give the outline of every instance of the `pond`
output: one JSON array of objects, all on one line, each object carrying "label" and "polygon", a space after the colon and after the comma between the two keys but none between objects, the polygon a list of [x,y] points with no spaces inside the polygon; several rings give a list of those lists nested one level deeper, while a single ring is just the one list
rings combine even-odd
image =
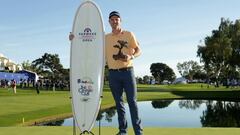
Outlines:
[{"label": "pond", "polygon": [[[160,100],[158,101],[154,101],[138,102],[140,114],[144,127],[240,127],[240,101],[227,101],[205,100]],[[98,121],[101,120],[101,126],[118,127],[116,108],[110,108],[99,113],[95,126],[98,126]],[[46,123],[40,125],[52,126],[50,125],[59,126],[73,126],[73,118],[68,118],[68,119]],[[131,126],[131,122],[129,110],[127,104],[125,104],[129,126]]]}]

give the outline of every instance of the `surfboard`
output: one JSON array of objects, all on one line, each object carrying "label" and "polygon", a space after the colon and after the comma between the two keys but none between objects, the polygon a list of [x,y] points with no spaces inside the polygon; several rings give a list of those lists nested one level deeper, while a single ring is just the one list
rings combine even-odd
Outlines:
[{"label": "surfboard", "polygon": [[103,22],[101,12],[98,6],[91,0],[83,1],[77,10],[75,16],[72,30],[72,34],[75,36],[71,42],[70,67],[70,85],[72,100],[72,104],[73,116],[76,121],[77,125],[82,132],[90,132],[96,120],[99,110],[101,101],[101,97],[103,85],[104,65],[104,60],[105,56],[104,51],[104,40],[105,38]]}]

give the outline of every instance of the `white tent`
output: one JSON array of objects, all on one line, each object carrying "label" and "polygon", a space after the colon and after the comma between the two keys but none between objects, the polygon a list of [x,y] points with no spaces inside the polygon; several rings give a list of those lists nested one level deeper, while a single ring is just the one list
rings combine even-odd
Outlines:
[{"label": "white tent", "polygon": [[173,82],[173,84],[187,84],[187,79],[183,77],[178,77],[180,78],[176,78]]}]

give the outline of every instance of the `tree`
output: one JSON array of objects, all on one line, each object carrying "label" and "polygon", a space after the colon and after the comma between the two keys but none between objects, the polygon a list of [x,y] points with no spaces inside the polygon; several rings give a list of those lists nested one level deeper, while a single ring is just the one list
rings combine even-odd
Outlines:
[{"label": "tree", "polygon": [[231,22],[222,18],[221,21],[220,25],[218,29],[219,30],[213,30],[211,36],[207,36],[204,41],[205,45],[198,46],[197,56],[200,57],[201,62],[205,63],[204,64],[204,67],[207,73],[208,78],[215,77],[216,79],[217,87],[218,85],[218,80],[219,76],[224,70],[229,68],[229,61],[231,58],[233,50],[231,45],[230,28]]},{"label": "tree", "polygon": [[240,68],[240,20],[236,20],[234,24],[232,22],[229,27],[230,27],[231,46],[232,48],[232,55],[230,59],[229,60],[229,64],[230,64],[229,68],[225,71],[225,75],[224,73],[225,78],[238,78],[239,80]]},{"label": "tree", "polygon": [[177,68],[181,76],[186,78],[190,80],[196,79],[194,77],[194,75],[199,74],[201,74],[202,71],[203,73],[202,68],[198,63],[198,62],[191,60],[190,61],[186,61],[182,63],[177,63]]},{"label": "tree", "polygon": [[23,61],[21,65],[22,65],[23,69],[30,70],[31,70],[32,66],[29,60],[25,61]]},{"label": "tree", "polygon": [[136,77],[136,80],[138,84],[143,84],[144,83],[142,78],[140,77]]},{"label": "tree", "polygon": [[28,60],[27,61],[23,61],[21,65],[22,65],[23,69],[35,72],[39,72],[39,68],[38,70],[37,67],[33,66],[31,62]]},{"label": "tree", "polygon": [[230,27],[230,32],[231,42],[231,46],[233,51],[232,52],[232,56],[230,60],[230,64],[232,67],[236,66],[240,67],[240,60],[239,62],[240,58],[240,20],[236,20],[234,24],[232,22],[229,27]]},{"label": "tree", "polygon": [[151,78],[151,76],[146,75],[144,76],[143,77],[143,83],[146,84],[150,84]]},{"label": "tree", "polygon": [[62,79],[64,70],[62,64],[60,62],[59,56],[56,54],[51,54],[45,53],[42,57],[37,59],[32,62],[32,65],[39,69],[38,73],[43,75],[56,81],[56,80],[61,79]]},{"label": "tree", "polygon": [[163,63],[152,63],[150,69],[151,72],[155,79],[156,80],[160,83],[159,84],[164,80],[173,81],[176,77],[175,73],[173,71],[170,67]]},{"label": "tree", "polygon": [[63,69],[65,68],[61,69],[61,71],[60,71],[62,75],[61,77],[63,81],[64,80],[68,82],[70,81],[70,75],[69,77],[70,71],[69,67],[68,69]]}]

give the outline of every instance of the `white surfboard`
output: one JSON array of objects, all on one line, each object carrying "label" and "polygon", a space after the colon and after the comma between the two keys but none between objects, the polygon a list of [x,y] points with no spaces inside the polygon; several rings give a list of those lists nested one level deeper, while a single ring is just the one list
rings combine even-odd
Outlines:
[{"label": "white surfboard", "polygon": [[76,13],[73,26],[72,34],[74,34],[74,38],[71,43],[70,69],[70,86],[72,97],[72,102],[73,114],[76,121],[78,127],[80,128],[81,132],[89,132],[94,125],[100,107],[102,90],[103,86],[104,62],[104,39],[105,37],[103,23],[101,12],[97,5],[93,1],[87,0],[82,3],[79,7]]}]

